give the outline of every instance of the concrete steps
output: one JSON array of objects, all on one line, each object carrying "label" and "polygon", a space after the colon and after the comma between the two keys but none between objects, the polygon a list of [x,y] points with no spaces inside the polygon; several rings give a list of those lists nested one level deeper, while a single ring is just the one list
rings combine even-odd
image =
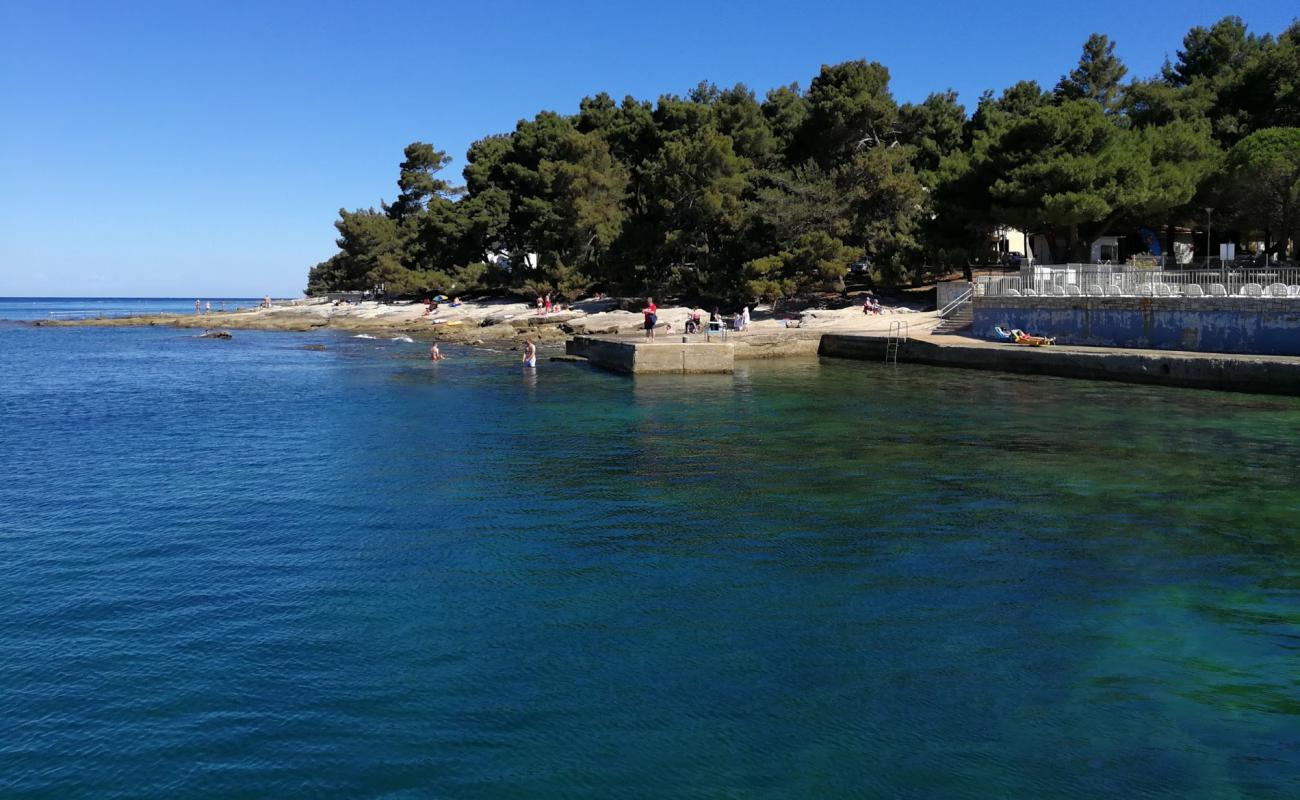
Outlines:
[{"label": "concrete steps", "polygon": [[953,334],[967,330],[971,327],[973,316],[973,305],[969,301],[960,305],[947,317],[940,321],[931,332],[932,334],[943,335]]}]

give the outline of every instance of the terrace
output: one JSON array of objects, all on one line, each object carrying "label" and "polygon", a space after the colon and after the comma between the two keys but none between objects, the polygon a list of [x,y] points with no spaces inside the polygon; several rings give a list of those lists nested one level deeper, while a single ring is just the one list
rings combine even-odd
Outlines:
[{"label": "terrace", "polygon": [[1075,297],[1108,298],[1156,297],[1193,299],[1237,297],[1255,299],[1267,298],[1300,299],[1300,267],[1282,266],[1243,268],[1233,266],[1176,271],[1088,264],[1068,264],[1053,266],[1038,266],[1026,268],[1016,275],[979,277],[973,284],[974,297]]},{"label": "terrace", "polygon": [[1027,268],[1017,275],[981,277],[972,287],[971,332],[975,337],[991,338],[995,326],[1009,326],[1056,338],[1061,344],[1245,354],[1300,355],[1300,268],[1289,265],[1253,268],[1223,267],[1176,271],[1082,264]]}]

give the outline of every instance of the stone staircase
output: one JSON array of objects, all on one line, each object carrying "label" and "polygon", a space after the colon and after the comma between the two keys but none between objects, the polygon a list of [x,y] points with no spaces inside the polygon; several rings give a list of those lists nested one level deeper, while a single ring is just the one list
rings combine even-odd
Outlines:
[{"label": "stone staircase", "polygon": [[940,335],[955,334],[970,328],[972,321],[972,303],[968,300],[956,306],[945,318],[937,324],[931,332],[934,335]]}]

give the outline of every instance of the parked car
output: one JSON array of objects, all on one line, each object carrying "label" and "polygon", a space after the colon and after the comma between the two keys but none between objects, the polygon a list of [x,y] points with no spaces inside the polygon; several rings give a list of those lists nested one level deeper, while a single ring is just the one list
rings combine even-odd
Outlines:
[{"label": "parked car", "polygon": [[1022,254],[1017,251],[1012,251],[1001,254],[1000,263],[1005,266],[1014,268],[1018,268],[1022,265],[1023,258]]},{"label": "parked car", "polygon": [[865,275],[869,273],[871,265],[870,260],[866,259],[853,262],[849,266],[849,273],[855,275]]}]

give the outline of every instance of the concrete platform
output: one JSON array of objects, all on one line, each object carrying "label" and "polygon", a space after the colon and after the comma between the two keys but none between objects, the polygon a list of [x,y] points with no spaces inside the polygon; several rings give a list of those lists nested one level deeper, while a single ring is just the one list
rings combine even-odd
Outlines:
[{"label": "concrete platform", "polygon": [[711,340],[702,338],[664,335],[652,342],[641,338],[605,336],[575,336],[566,343],[566,354],[585,357],[592,365],[615,372],[637,374],[730,373],[734,371],[735,344],[716,338]]},{"label": "concrete platform", "polygon": [[660,334],[653,343],[637,335],[577,335],[566,343],[566,354],[586,358],[592,365],[626,374],[663,373],[728,373],[734,370],[734,361],[794,357],[817,357],[823,332],[816,330],[790,330],[730,332],[725,336],[698,334]]},{"label": "concrete platform", "polygon": [[[1300,396],[1300,357],[1221,354],[1179,351],[1077,346],[1025,347],[964,337],[961,336],[912,336],[899,350],[898,361],[942,366],[1089,379]],[[829,334],[823,335],[818,353],[824,356],[883,362],[887,340],[885,336]]]}]

